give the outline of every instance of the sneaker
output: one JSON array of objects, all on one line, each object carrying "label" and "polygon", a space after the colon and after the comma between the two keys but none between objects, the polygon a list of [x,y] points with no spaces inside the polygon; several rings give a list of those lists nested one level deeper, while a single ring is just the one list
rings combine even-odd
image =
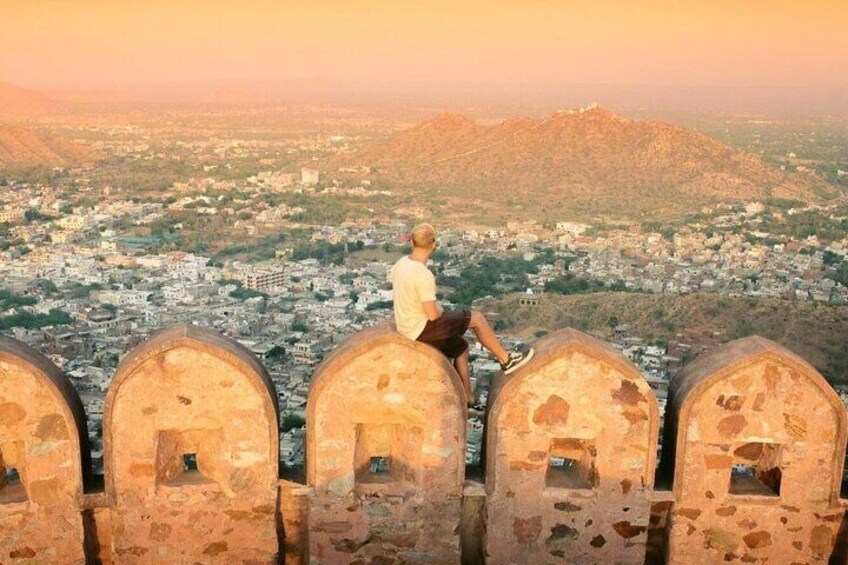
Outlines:
[{"label": "sneaker", "polygon": [[501,363],[501,369],[507,376],[528,362],[533,358],[535,352],[533,348],[530,348],[526,353],[514,352],[509,353],[508,359],[505,362]]}]

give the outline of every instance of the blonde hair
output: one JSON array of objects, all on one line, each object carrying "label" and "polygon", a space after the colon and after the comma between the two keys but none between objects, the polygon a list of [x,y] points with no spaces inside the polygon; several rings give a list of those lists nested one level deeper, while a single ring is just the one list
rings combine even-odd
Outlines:
[{"label": "blonde hair", "polygon": [[435,227],[428,223],[423,223],[415,226],[411,232],[410,237],[413,247],[425,248],[430,248],[435,243],[436,235]]}]

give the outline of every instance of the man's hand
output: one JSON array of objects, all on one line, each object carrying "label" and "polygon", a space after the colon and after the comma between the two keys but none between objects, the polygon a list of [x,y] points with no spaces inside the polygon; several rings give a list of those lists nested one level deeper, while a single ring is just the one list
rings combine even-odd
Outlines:
[{"label": "man's hand", "polygon": [[429,301],[425,302],[421,302],[428,319],[432,321],[437,319],[443,314],[443,310],[439,304],[435,301]]}]

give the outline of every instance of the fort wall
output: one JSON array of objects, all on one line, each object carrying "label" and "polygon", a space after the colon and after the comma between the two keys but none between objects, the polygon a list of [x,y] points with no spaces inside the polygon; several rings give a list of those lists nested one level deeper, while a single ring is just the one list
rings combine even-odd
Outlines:
[{"label": "fort wall", "polygon": [[609,345],[575,330],[562,330],[537,341],[535,359],[508,377],[499,374],[488,399],[482,478],[465,470],[466,418],[462,386],[452,366],[434,348],[402,338],[387,324],[360,332],[338,346],[313,373],[307,413],[306,480],[280,479],[278,414],[273,387],[264,368],[248,350],[213,331],[183,324],[155,334],[124,357],[108,391],[104,414],[105,487],[92,487],[83,407],[66,377],[47,359],[15,340],[0,337],[0,563],[355,563],[359,565],[403,563],[603,563],[824,562],[845,548],[845,500],[839,497],[846,443],[846,410],[816,369],[785,349],[758,336],[731,342],[696,360],[672,380],[657,484],[655,478],[660,417],[655,396],[635,366]]},{"label": "fort wall", "polygon": [[82,511],[83,473],[89,469],[86,423],[80,399],[62,373],[45,357],[25,345],[10,338],[0,337],[0,548],[0,561],[15,560],[38,562],[62,561],[66,563],[84,563],[84,536]]},{"label": "fort wall", "polygon": [[669,559],[673,562],[711,562],[738,558],[746,562],[803,562],[827,560],[832,552],[844,510],[838,502],[845,454],[846,410],[831,387],[814,368],[781,346],[759,337],[750,337],[724,345],[688,366],[674,381],[670,390],[667,441],[675,446],[665,452],[664,471],[672,475],[676,505],[670,520]]},{"label": "fort wall", "polygon": [[608,345],[575,330],[564,330],[547,336],[536,344],[536,355],[526,368],[498,381],[490,398],[486,446],[486,553],[491,563],[548,562],[552,559],[570,563],[644,563],[654,479],[659,416],[656,398],[634,365]]},{"label": "fort wall", "polygon": [[316,372],[311,384],[306,428],[322,431],[307,436],[307,482],[314,490],[309,519],[310,555],[321,562],[369,562],[377,556],[389,554],[402,563],[460,563],[459,527],[465,462],[465,400],[460,378],[449,362],[430,346],[405,339],[386,325],[372,328],[342,343]]}]

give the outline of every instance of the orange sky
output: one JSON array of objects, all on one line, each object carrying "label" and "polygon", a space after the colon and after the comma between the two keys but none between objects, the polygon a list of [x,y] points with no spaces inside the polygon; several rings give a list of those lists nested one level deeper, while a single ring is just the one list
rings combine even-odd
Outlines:
[{"label": "orange sky", "polygon": [[798,87],[848,91],[848,0],[584,0],[467,1],[351,0],[0,0],[0,79],[34,88],[107,87],[179,82],[265,80],[291,84],[306,80],[327,80],[358,84],[497,84],[542,91],[560,85],[577,84],[754,87]]}]

